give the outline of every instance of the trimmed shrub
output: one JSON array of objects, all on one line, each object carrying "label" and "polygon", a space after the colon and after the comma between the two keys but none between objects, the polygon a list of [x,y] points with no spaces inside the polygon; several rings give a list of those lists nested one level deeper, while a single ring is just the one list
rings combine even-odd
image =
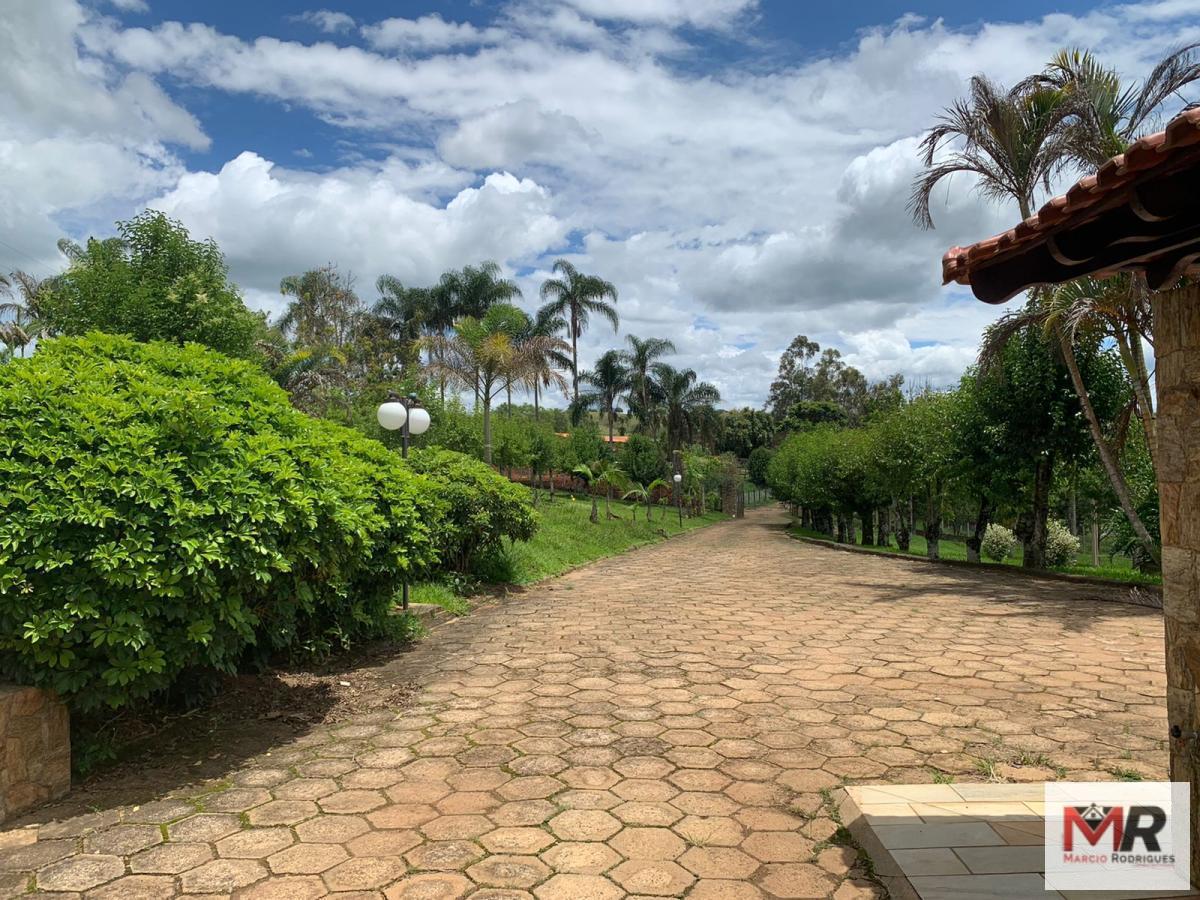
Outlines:
[{"label": "trimmed shrub", "polygon": [[427,476],[437,483],[437,494],[447,509],[439,526],[437,539],[443,564],[460,572],[470,572],[483,558],[502,550],[501,539],[528,540],[536,533],[538,523],[528,488],[511,482],[484,463],[462,454],[437,448],[429,448],[410,452],[409,462],[413,470]]},{"label": "trimmed shrub", "polygon": [[1053,520],[1047,523],[1047,535],[1045,559],[1046,566],[1055,567],[1072,565],[1077,561],[1080,545],[1079,538],[1072,534],[1064,523]]},{"label": "trimmed shrub", "polygon": [[749,480],[757,486],[764,487],[768,485],[768,470],[772,459],[774,455],[774,451],[767,447],[757,447],[750,453],[747,463],[747,472]]},{"label": "trimmed shrub", "polygon": [[404,576],[434,564],[436,553],[431,527],[443,510],[437,486],[410,471],[393,452],[349,429],[307,417],[290,406],[287,395],[255,368],[195,345],[141,344],[124,337],[94,334],[43,342],[31,358],[0,366],[0,678],[57,689],[80,708],[117,707],[166,690],[184,670],[233,672],[249,653],[320,651],[380,632]]},{"label": "trimmed shrub", "polygon": [[1018,541],[1013,531],[999,524],[993,523],[987,526],[980,547],[981,553],[985,558],[998,562],[1003,562],[1014,553],[1018,545]]}]

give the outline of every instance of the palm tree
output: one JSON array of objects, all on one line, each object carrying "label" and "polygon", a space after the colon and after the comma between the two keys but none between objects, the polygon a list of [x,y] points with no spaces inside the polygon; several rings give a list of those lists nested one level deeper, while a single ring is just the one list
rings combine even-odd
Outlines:
[{"label": "palm tree", "polygon": [[500,266],[494,261],[488,260],[476,266],[465,266],[462,270],[445,272],[438,285],[446,298],[445,306],[452,312],[451,319],[466,317],[481,319],[494,304],[510,304],[522,295],[520,288],[514,281],[503,278]]},{"label": "palm tree", "polygon": [[577,340],[588,325],[591,314],[600,315],[608,320],[616,332],[619,326],[619,317],[613,305],[617,300],[617,290],[613,284],[598,277],[580,273],[568,260],[560,259],[554,263],[552,271],[560,277],[547,280],[541,287],[541,298],[551,301],[546,306],[553,314],[566,318],[571,342],[572,402],[577,402],[579,395],[579,378]]},{"label": "palm tree", "polygon": [[[510,304],[499,303],[490,307],[482,318],[467,316],[456,321],[453,335],[428,335],[422,342],[431,352],[431,371],[467,389],[474,390],[482,406],[483,418],[484,458],[487,463],[492,463],[491,406],[496,397],[512,382],[529,378],[533,372],[541,372],[542,360],[553,350],[562,351],[566,345],[560,338],[544,337],[522,341],[518,339],[529,319],[525,313]],[[566,391],[566,381],[556,372],[551,372],[551,381]]]},{"label": "palm tree", "polygon": [[630,397],[643,430],[653,430],[653,400],[656,388],[652,375],[652,366],[662,357],[676,352],[675,345],[669,339],[655,338],[641,339],[633,335],[627,335],[626,340],[630,348],[622,353],[629,369],[631,390]]},{"label": "palm tree", "polygon": [[1072,116],[1067,131],[1067,153],[1087,169],[1098,169],[1114,156],[1124,153],[1128,146],[1148,131],[1158,130],[1154,122],[1167,100],[1178,95],[1179,91],[1200,79],[1200,62],[1195,51],[1200,47],[1198,42],[1174,50],[1162,59],[1143,82],[1123,85],[1116,70],[1102,65],[1092,53],[1078,49],[1066,49],[1057,54],[1042,73],[1031,81],[1060,92],[1071,102]]},{"label": "palm tree", "polygon": [[572,417],[577,421],[585,409],[597,407],[608,418],[609,446],[614,445],[615,416],[615,406],[619,396],[630,387],[629,371],[624,364],[624,355],[618,350],[609,350],[598,359],[594,369],[580,373],[579,380],[594,389],[578,396],[571,406]]},{"label": "palm tree", "polygon": [[[623,499],[644,502],[646,506],[646,523],[651,522],[652,502],[654,492],[660,488],[668,488],[667,483],[661,478],[657,478],[646,484],[636,482],[632,483],[632,487],[624,494]],[[636,522],[636,502],[634,503],[632,520]]]},{"label": "palm tree", "polygon": [[[923,173],[915,180],[908,208],[920,226],[933,228],[930,204],[933,190],[941,180],[957,173],[970,173],[978,178],[978,190],[989,200],[1015,199],[1024,220],[1032,214],[1037,189],[1049,191],[1051,177],[1064,166],[1069,151],[1063,125],[1073,109],[1062,91],[1025,82],[1005,91],[982,75],[971,78],[968,96],[945,110],[921,142]],[[950,144],[957,144],[956,149],[940,159],[939,154]]]},{"label": "palm tree", "polygon": [[[540,419],[540,393],[542,389],[550,387],[559,369],[571,369],[571,359],[564,351],[549,348],[545,357],[541,360],[542,364],[534,375],[531,385],[534,402],[534,420]],[[532,339],[557,338],[566,326],[565,320],[553,311],[550,304],[539,309],[531,320],[528,329],[521,339],[527,341]]]},{"label": "palm tree", "polygon": [[41,306],[50,279],[41,280],[19,269],[8,276],[0,275],[0,297],[12,294],[12,285],[17,285],[20,297],[6,302],[0,300],[0,317],[11,317],[0,323],[0,342],[7,347],[9,356],[15,355],[15,348],[20,348],[20,356],[24,357],[26,347],[38,337],[42,331]]},{"label": "palm tree", "polygon": [[371,314],[398,348],[402,371],[419,362],[418,344],[421,337],[429,328],[434,316],[433,291],[427,288],[408,288],[395,276],[384,274],[377,279],[376,286],[380,296],[371,310]]},{"label": "palm tree", "polygon": [[591,497],[591,509],[589,517],[589,521],[593,524],[598,524],[598,509],[597,500],[593,487],[597,481],[597,474],[591,466],[584,464],[579,464],[572,469],[572,474],[583,480]]},{"label": "palm tree", "polygon": [[[1194,43],[1169,52],[1141,83],[1123,84],[1117,70],[1104,66],[1092,53],[1073,48],[1061,51],[1034,81],[1063,93],[1070,100],[1073,112],[1067,128],[1066,153],[1083,167],[1096,170],[1146,133],[1157,128],[1155,121],[1165,103],[1200,78],[1200,60],[1196,57],[1200,43]],[[1130,281],[1121,277],[1110,289],[1089,281],[1086,294],[1096,301],[1102,294],[1106,299],[1092,306],[1096,314],[1107,321],[1105,325],[1120,324],[1110,336],[1117,340],[1133,386],[1138,413],[1141,419],[1152,461],[1157,467],[1157,435],[1153,393],[1142,347],[1142,338],[1153,344],[1150,290],[1140,272]]]},{"label": "palm tree", "polygon": [[685,440],[690,441],[692,430],[702,410],[712,406],[720,401],[720,393],[715,386],[707,382],[699,382],[696,372],[691,369],[677,369],[665,363],[656,363],[652,368],[656,382],[662,394],[666,415],[668,446],[672,451],[681,447]]}]

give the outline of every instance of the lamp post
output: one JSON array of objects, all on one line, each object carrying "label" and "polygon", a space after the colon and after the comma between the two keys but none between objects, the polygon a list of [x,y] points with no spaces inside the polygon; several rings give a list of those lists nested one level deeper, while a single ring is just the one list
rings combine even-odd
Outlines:
[{"label": "lamp post", "polygon": [[[402,457],[407,459],[410,435],[420,435],[427,431],[431,423],[430,415],[421,405],[419,399],[414,394],[402,397],[394,392],[389,392],[388,399],[377,409],[377,421],[382,428],[390,431],[401,430],[402,442]],[[402,587],[402,609],[406,614],[409,608],[410,587],[406,579]]]},{"label": "lamp post", "polygon": [[675,491],[677,503],[677,507],[680,527],[682,528],[683,523],[682,514],[682,491],[681,487],[682,477],[682,473],[676,472],[673,476],[673,480],[675,487]]}]

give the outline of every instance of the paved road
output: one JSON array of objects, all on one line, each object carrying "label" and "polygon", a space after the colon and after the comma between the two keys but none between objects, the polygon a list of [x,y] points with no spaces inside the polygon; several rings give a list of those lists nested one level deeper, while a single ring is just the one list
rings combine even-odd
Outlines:
[{"label": "paved road", "polygon": [[244,897],[441,898],[571,900],[685,896],[692,900],[878,896],[850,848],[840,845],[827,793],[844,781],[928,782],[938,770],[958,779],[1110,778],[1126,769],[1160,777],[1165,769],[1161,617],[1153,610],[1083,599],[1075,586],[828,550],[790,540],[776,511],[767,510],[587,567],[446,625],[395,664],[424,686],[411,707],[322,728],[246,763],[221,782],[140,804],[0,834],[0,896],[36,888],[86,898]]}]

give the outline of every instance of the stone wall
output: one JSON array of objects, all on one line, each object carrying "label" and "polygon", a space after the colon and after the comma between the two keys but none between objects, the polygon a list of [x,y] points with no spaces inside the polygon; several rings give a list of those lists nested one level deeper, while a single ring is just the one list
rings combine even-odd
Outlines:
[{"label": "stone wall", "polygon": [[66,794],[70,787],[70,751],[69,718],[66,705],[52,693],[38,688],[0,685],[0,823],[32,807]]}]

